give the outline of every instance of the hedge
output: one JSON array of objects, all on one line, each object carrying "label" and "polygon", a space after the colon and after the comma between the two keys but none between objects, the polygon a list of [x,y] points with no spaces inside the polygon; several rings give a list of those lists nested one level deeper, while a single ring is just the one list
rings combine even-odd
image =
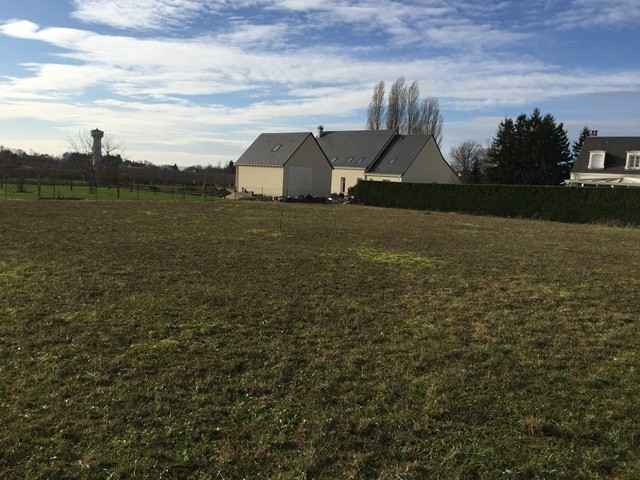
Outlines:
[{"label": "hedge", "polygon": [[573,187],[555,186],[483,185],[420,184],[371,181],[359,181],[354,190],[355,201],[361,204],[384,207],[444,211],[498,216],[528,218],[577,223],[603,222],[608,223],[640,225],[640,188]]}]

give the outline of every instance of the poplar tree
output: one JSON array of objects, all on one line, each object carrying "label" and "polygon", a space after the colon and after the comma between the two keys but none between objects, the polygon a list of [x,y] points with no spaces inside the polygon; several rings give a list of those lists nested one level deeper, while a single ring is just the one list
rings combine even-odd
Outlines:
[{"label": "poplar tree", "polygon": [[375,86],[372,98],[367,111],[367,129],[376,130],[385,128],[395,130],[404,135],[411,134],[433,135],[436,141],[440,145],[442,137],[443,116],[440,112],[438,99],[434,97],[428,97],[421,100],[419,84],[416,80],[407,86],[405,77],[401,76],[391,86],[387,99],[387,104],[385,109],[385,82],[381,81]]},{"label": "poplar tree", "polygon": [[368,108],[367,119],[367,129],[372,130],[378,130],[382,129],[385,112],[384,104],[385,94],[385,81],[381,80],[374,88],[373,96]]},{"label": "poplar tree", "polygon": [[406,113],[406,93],[407,89],[405,85],[405,79],[402,75],[392,84],[388,98],[388,103],[386,113],[386,128],[392,130],[400,130],[405,121],[404,117]]}]

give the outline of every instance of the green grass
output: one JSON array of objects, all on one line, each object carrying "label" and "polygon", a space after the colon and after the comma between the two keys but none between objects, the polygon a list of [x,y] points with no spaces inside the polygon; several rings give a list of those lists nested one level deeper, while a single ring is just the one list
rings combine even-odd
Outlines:
[{"label": "green grass", "polygon": [[[96,194],[85,184],[61,185],[41,184],[39,189],[37,184],[25,184],[21,193],[16,184],[1,184],[0,189],[0,200],[33,200],[37,199],[48,200],[109,200],[174,201],[184,200],[201,201],[202,197],[198,187],[194,187],[187,191],[182,187],[178,186],[174,187],[169,186],[163,187],[163,191],[154,191],[144,186],[134,187],[99,187]],[[206,197],[207,201],[212,198]]]},{"label": "green grass", "polygon": [[359,478],[404,479],[447,478],[640,479],[640,396],[638,298],[640,283],[640,230],[339,205],[313,205],[218,201],[201,206],[187,202],[0,202],[0,478]]}]

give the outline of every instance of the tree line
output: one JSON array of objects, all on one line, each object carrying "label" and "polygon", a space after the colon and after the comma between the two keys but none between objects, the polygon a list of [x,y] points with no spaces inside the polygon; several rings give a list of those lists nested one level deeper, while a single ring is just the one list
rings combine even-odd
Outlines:
[{"label": "tree line", "polygon": [[[235,165],[231,160],[227,165],[218,167],[197,165],[180,170],[176,164],[159,166],[147,161],[140,162],[124,159],[118,155],[111,157],[103,157],[99,178],[96,179],[100,185],[156,184],[198,184],[202,182],[224,186],[233,185],[235,181]],[[59,183],[78,182],[90,184],[93,180],[87,158],[79,156],[76,152],[67,152],[58,157],[36,153],[29,153],[0,146],[0,180],[4,182],[22,181],[32,183],[38,180],[45,182],[53,181]]]},{"label": "tree line", "polygon": [[451,149],[452,166],[463,183],[486,183],[524,185],[557,185],[567,179],[585,138],[589,136],[591,130],[586,126],[582,128],[578,140],[571,145],[563,123],[557,122],[551,113],[543,115],[539,109],[535,108],[531,115],[521,114],[514,120],[508,117],[499,124],[497,131],[490,144],[486,147],[473,140],[467,140]]},{"label": "tree line", "polygon": [[134,161],[122,157],[123,144],[111,142],[107,137],[107,142],[103,142],[103,155],[98,166],[93,162],[92,145],[86,141],[86,135],[82,134],[82,139],[75,143],[69,142],[73,149],[58,156],[54,156],[0,146],[0,180],[5,182],[13,180],[18,183],[39,181],[63,183],[74,182],[86,183],[90,185],[105,185],[150,184],[154,183],[169,184],[190,184],[203,182],[223,186],[232,185],[235,181],[235,162],[229,161],[225,166],[195,165],[181,170],[176,164],[159,166],[147,161]]},{"label": "tree line", "polygon": [[442,130],[443,118],[440,112],[438,101],[435,97],[420,98],[420,89],[417,81],[407,84],[405,77],[401,75],[392,85],[387,96],[386,92],[386,83],[382,79],[374,88],[373,95],[367,111],[367,130],[379,130],[384,129],[397,130],[400,134],[407,135],[420,134],[433,135],[439,145],[442,138]]}]

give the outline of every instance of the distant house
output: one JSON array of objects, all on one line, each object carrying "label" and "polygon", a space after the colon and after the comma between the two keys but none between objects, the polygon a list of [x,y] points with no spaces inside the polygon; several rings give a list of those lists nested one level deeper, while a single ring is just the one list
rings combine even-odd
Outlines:
[{"label": "distant house", "polygon": [[236,162],[236,185],[237,191],[248,191],[257,194],[277,197],[282,196],[297,196],[301,195],[326,196],[330,195],[331,176],[332,168],[316,139],[311,133],[263,133],[258,137]]},{"label": "distant house", "polygon": [[426,135],[401,135],[395,130],[326,131],[319,125],[317,135],[319,144],[333,167],[331,187],[332,193],[345,193],[360,180],[368,180],[423,183],[459,183],[458,177],[445,160],[434,138]]},{"label": "distant house", "polygon": [[326,196],[332,193],[345,193],[360,180],[368,180],[421,183],[459,183],[458,177],[445,160],[434,138],[426,135],[401,135],[395,130],[326,131],[319,125],[316,138],[310,133],[262,133],[236,163],[236,187],[238,191],[247,191],[272,196],[290,196],[303,195]]},{"label": "distant house", "polygon": [[591,135],[585,139],[571,171],[570,177],[565,183],[571,185],[640,186],[640,137],[599,137],[594,130]]}]

